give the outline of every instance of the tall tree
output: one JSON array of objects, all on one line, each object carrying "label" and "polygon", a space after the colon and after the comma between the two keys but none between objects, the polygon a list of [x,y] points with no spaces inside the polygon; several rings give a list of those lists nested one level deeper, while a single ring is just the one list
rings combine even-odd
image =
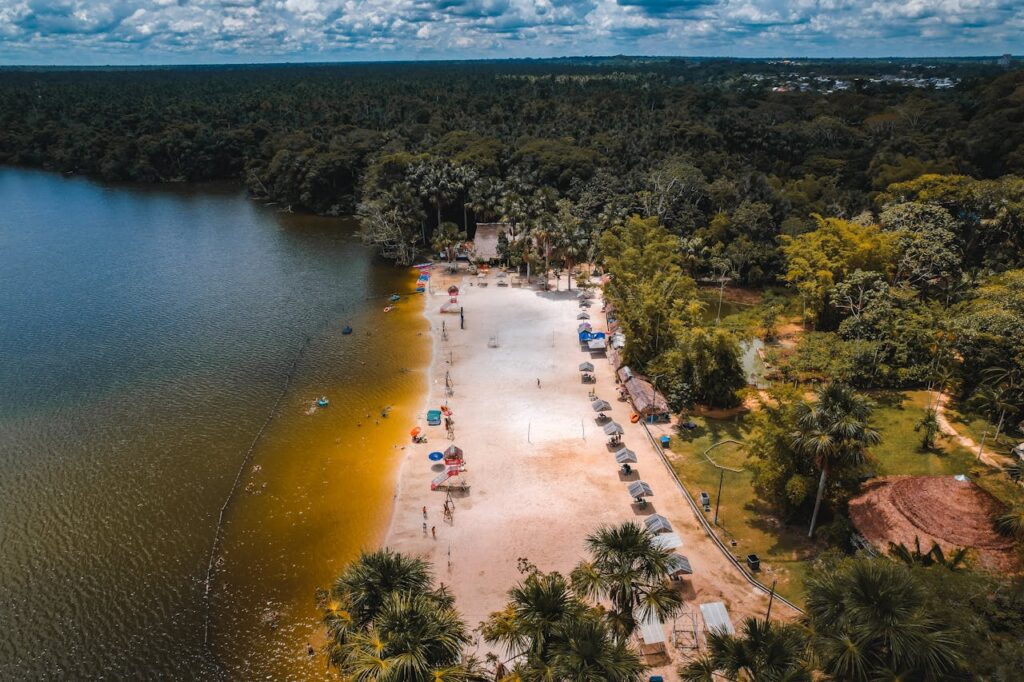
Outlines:
[{"label": "tall tree", "polygon": [[632,521],[616,526],[605,526],[588,536],[586,543],[591,560],[581,562],[572,573],[572,585],[577,592],[587,598],[611,600],[612,610],[608,616],[619,638],[628,638],[637,627],[637,617],[643,619],[653,615],[661,619],[669,618],[682,608],[681,598],[668,584],[668,559],[671,553],[654,543],[654,535]]},{"label": "tall tree", "polygon": [[870,400],[856,393],[847,385],[834,382],[816,390],[815,402],[801,402],[797,408],[796,421],[797,429],[792,435],[792,448],[811,457],[820,471],[820,476],[808,536],[813,536],[830,471],[837,466],[848,467],[858,467],[867,460],[867,448],[880,442],[882,436],[870,424],[873,406]]}]

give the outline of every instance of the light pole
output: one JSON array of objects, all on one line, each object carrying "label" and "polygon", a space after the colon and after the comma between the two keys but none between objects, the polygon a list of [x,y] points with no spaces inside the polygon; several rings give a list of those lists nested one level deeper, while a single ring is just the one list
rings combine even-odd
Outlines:
[{"label": "light pole", "polygon": [[714,519],[714,523],[717,527],[718,523],[720,502],[724,479],[724,475],[725,469],[720,469],[720,480],[716,502],[716,505]]}]

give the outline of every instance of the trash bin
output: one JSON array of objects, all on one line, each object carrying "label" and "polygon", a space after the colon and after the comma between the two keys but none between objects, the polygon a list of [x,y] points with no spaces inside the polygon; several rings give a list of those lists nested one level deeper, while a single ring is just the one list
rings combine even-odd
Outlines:
[{"label": "trash bin", "polygon": [[662,435],[659,440],[662,447],[668,449],[670,444],[670,437],[666,435]]},{"label": "trash bin", "polygon": [[659,675],[654,675],[656,676],[650,676],[649,678],[649,682],[664,682],[664,681],[663,677]]},{"label": "trash bin", "polygon": [[751,571],[759,571],[760,562],[759,557],[755,554],[748,554],[746,558],[746,562]]}]

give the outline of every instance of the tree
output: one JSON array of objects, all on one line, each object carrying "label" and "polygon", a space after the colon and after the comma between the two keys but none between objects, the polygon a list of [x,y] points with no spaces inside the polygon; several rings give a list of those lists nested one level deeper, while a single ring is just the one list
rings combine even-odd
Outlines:
[{"label": "tree", "polygon": [[323,617],[330,638],[327,648],[329,662],[349,679],[385,682],[431,682],[437,680],[480,680],[473,663],[463,660],[463,649],[470,641],[467,629],[454,608],[453,600],[444,588],[434,588],[427,562],[384,549],[370,553],[364,553],[345,569],[322,599]]},{"label": "tree", "polygon": [[837,467],[860,467],[867,459],[867,448],[880,442],[880,434],[870,424],[873,405],[868,399],[857,394],[845,384],[833,382],[815,391],[816,399],[814,403],[800,402],[796,412],[797,430],[791,434],[793,449],[811,457],[820,471],[820,477],[808,537],[813,536],[830,470]]},{"label": "tree", "polygon": [[674,344],[649,363],[649,370],[654,374],[666,377],[659,384],[667,389],[669,397],[687,395],[691,400],[714,407],[732,408],[740,403],[738,391],[747,385],[747,378],[740,361],[741,351],[735,335],[725,329],[693,326],[687,321],[672,319],[669,324]]},{"label": "tree", "polygon": [[586,243],[586,236],[582,227],[582,220],[576,215],[575,208],[571,201],[567,199],[560,199],[557,203],[556,230],[556,245],[559,253],[564,261],[567,272],[567,289],[572,290],[572,279],[573,271],[585,253]]},{"label": "tree", "polygon": [[357,209],[357,214],[360,219],[360,234],[363,241],[378,248],[384,257],[393,258],[399,265],[408,265],[414,262],[416,251],[415,244],[417,240],[416,228],[422,223],[424,216],[420,203],[407,185],[401,184],[388,191],[378,193],[374,198],[361,202]]},{"label": "tree", "polygon": [[436,225],[440,227],[442,209],[463,193],[462,179],[456,167],[448,161],[440,158],[432,157],[413,165],[409,170],[409,180],[411,185],[417,189],[422,198],[428,199],[435,209],[436,213]]},{"label": "tree", "polygon": [[939,424],[936,408],[928,407],[921,420],[916,423],[914,427],[915,432],[920,432],[922,435],[922,442],[921,446],[923,450],[928,450],[934,447],[936,437],[939,431]]},{"label": "tree", "polygon": [[655,543],[653,534],[632,521],[616,526],[604,526],[587,538],[586,543],[591,559],[580,563],[572,572],[572,586],[581,596],[595,600],[609,599],[613,610],[607,615],[618,639],[627,639],[637,627],[636,617],[643,619],[653,615],[663,620],[678,612],[682,606],[681,597],[667,584],[669,551],[661,548]]},{"label": "tree", "polygon": [[938,543],[933,542],[932,547],[926,552],[922,552],[919,536],[915,536],[914,548],[910,549],[903,543],[890,543],[888,552],[890,557],[909,566],[920,566],[925,567],[940,566],[952,571],[960,570],[965,567],[968,552],[968,548],[957,548],[948,559]]},{"label": "tree", "polygon": [[806,584],[807,625],[811,629],[814,654],[821,670],[832,678],[857,682],[880,679],[954,680],[963,670],[964,661],[957,632],[934,617],[926,603],[926,592],[909,567],[884,559],[857,558],[816,565]]},{"label": "tree", "polygon": [[893,267],[894,237],[873,225],[863,226],[845,220],[815,216],[818,226],[816,230],[793,237],[785,235],[781,237],[786,263],[785,280],[796,287],[809,313],[820,316],[824,311],[828,294],[834,286],[856,270],[871,271],[887,274]]},{"label": "tree", "polygon": [[680,676],[687,682],[713,682],[715,674],[720,671],[728,680],[741,680],[754,682],[780,680],[791,682],[811,682],[813,678],[810,665],[806,659],[807,637],[799,626],[772,622],[768,620],[749,617],[743,620],[738,636],[714,630],[708,632],[707,639],[708,652],[680,668]]},{"label": "tree", "polygon": [[465,232],[460,230],[458,225],[450,221],[446,221],[441,223],[433,238],[432,245],[435,252],[440,253],[444,253],[449,263],[455,262],[457,247],[461,244],[465,242],[467,237]]},{"label": "tree", "polygon": [[482,627],[483,636],[490,644],[502,644],[515,662],[514,670],[519,679],[594,680],[615,680],[623,682],[638,680],[643,668],[637,655],[626,643],[613,637],[607,622],[601,618],[600,610],[583,603],[570,587],[569,583],[558,573],[544,574],[531,567],[522,582],[509,592],[509,601],[503,610],[491,614]]},{"label": "tree", "polygon": [[632,216],[622,224],[604,232],[600,241],[600,249],[610,281],[604,286],[605,296],[615,304],[618,318],[626,336],[627,343],[625,353],[627,362],[640,367],[665,351],[675,341],[668,322],[678,313],[684,301],[696,296],[696,283],[684,272],[678,240],[654,219]]}]

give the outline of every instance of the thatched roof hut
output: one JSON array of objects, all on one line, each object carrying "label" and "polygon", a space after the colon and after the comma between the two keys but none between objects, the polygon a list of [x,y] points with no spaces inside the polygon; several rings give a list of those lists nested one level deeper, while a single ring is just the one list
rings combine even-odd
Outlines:
[{"label": "thatched roof hut", "polygon": [[499,259],[498,249],[499,235],[510,231],[510,226],[506,223],[477,223],[473,243],[477,262],[493,262]]}]

